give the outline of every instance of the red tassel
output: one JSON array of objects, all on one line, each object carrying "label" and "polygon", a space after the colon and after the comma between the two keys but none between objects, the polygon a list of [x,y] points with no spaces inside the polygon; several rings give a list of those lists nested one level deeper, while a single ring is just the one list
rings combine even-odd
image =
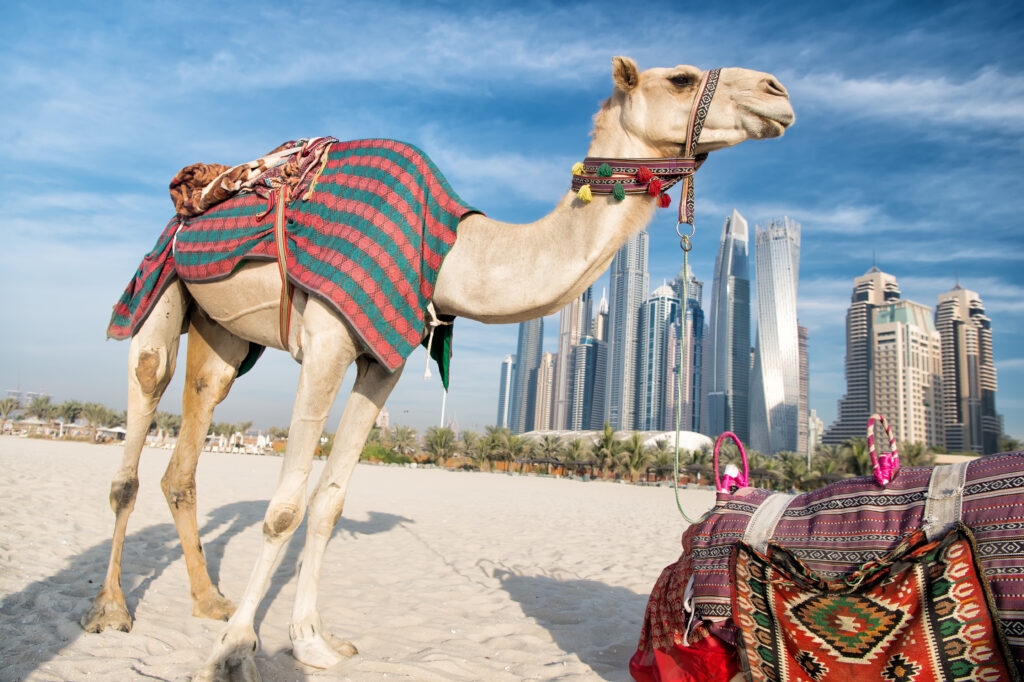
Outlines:
[{"label": "red tassel", "polygon": [[661,194],[658,198],[658,205],[662,208],[667,208],[671,203],[671,197],[667,194]]},{"label": "red tassel", "polygon": [[662,183],[660,179],[656,178],[652,179],[648,186],[648,194],[653,197],[658,195],[661,191]]},{"label": "red tassel", "polygon": [[653,176],[649,168],[645,166],[641,166],[637,169],[636,173],[637,183],[645,183],[650,181]]}]

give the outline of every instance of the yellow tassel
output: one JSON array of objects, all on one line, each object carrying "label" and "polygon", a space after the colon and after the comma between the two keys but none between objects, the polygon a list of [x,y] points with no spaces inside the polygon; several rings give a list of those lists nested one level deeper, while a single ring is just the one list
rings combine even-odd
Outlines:
[{"label": "yellow tassel", "polygon": [[591,190],[590,185],[582,185],[578,191],[577,195],[579,199],[585,203],[589,203],[592,199],[592,194]]},{"label": "yellow tassel", "polygon": [[581,162],[576,162],[572,167],[572,175],[582,175],[584,170],[584,164]]}]

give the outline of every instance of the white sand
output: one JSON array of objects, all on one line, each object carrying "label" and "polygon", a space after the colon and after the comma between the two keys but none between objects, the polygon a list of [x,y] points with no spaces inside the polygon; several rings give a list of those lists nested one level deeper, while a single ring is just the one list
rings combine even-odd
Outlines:
[{"label": "white sand", "polygon": [[[662,568],[677,558],[683,525],[670,489],[536,477],[360,465],[356,472],[344,514],[329,546],[322,575],[320,603],[325,625],[360,648],[359,655],[326,672],[305,668],[290,657],[287,625],[295,589],[295,570],[305,526],[293,538],[255,622],[262,646],[256,662],[265,680],[628,680],[627,662],[637,641],[647,596]],[[185,564],[158,482],[170,452],[153,449],[142,454],[140,493],[126,541],[123,584],[135,622],[131,633],[86,634],[77,623],[103,580],[114,518],[107,501],[110,479],[120,460],[120,447],[0,437],[0,680],[184,680],[202,664],[222,623],[192,617]],[[228,598],[239,600],[261,541],[262,517],[280,468],[280,458],[204,453],[198,472],[199,527],[213,577]],[[714,499],[709,491],[685,491],[684,506],[694,514],[707,509]]]}]

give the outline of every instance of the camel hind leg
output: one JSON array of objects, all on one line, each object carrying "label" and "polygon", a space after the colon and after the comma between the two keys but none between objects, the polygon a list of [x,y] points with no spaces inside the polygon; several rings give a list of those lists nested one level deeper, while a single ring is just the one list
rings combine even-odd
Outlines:
[{"label": "camel hind leg", "polygon": [[110,628],[128,632],[132,624],[121,586],[121,562],[128,519],[133,509],[138,489],[138,464],[148,431],[161,397],[173,374],[188,301],[183,285],[177,279],[161,294],[152,311],[131,339],[129,349],[128,396],[126,434],[122,462],[111,483],[110,504],[115,514],[115,523],[107,572],[103,583],[88,612],[83,615],[80,623],[89,632],[98,632]]},{"label": "camel hind leg", "polygon": [[189,577],[194,616],[225,620],[234,612],[234,605],[212,584],[198,534],[196,515],[196,486],[195,475],[199,457],[211,423],[214,409],[227,395],[249,348],[248,342],[232,334],[211,320],[202,311],[194,310],[190,317],[185,380],[182,405],[182,426],[170,461],[161,482],[180,539]]}]

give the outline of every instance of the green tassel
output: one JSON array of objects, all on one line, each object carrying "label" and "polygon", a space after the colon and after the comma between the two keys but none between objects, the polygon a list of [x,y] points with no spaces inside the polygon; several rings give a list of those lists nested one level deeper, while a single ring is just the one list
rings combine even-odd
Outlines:
[{"label": "green tassel", "polygon": [[598,169],[598,176],[606,178],[611,177],[613,173],[611,168],[609,164],[603,163]]},{"label": "green tassel", "polygon": [[625,197],[626,193],[624,187],[622,183],[615,183],[613,187],[613,195],[617,201],[622,201]]}]

